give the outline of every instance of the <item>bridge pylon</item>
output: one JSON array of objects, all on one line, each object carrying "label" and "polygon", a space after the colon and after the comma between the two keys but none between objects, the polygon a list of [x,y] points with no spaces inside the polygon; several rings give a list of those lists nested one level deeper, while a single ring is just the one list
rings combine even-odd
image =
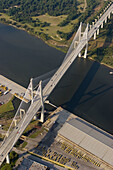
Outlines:
[{"label": "bridge pylon", "polygon": [[6,163],[9,164],[10,164],[9,154],[7,154],[6,159]]},{"label": "bridge pylon", "polygon": [[[42,84],[42,79],[39,83],[38,88],[35,94],[35,95],[32,100],[32,103],[37,100],[40,100],[41,104],[41,116],[39,120],[39,121],[43,123],[44,121],[44,104],[43,97]],[[35,121],[36,119],[36,114],[34,117]]]}]

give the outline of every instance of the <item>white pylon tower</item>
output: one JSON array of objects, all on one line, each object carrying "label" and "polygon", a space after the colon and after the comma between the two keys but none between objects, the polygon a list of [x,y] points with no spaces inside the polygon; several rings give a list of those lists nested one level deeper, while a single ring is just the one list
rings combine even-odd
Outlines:
[{"label": "white pylon tower", "polygon": [[39,86],[40,92],[39,93],[41,104],[41,110],[42,108],[41,113],[40,122],[42,122],[43,124],[44,120],[44,105],[43,98],[42,85],[42,81],[40,81]]},{"label": "white pylon tower", "polygon": [[88,45],[88,31],[89,25],[88,23],[86,29],[84,33],[86,41],[86,46],[83,58],[86,58],[87,57]]},{"label": "white pylon tower", "polygon": [[[40,100],[41,104],[41,116],[39,121],[43,123],[44,121],[44,104],[43,97],[42,84],[42,79],[39,83],[38,88],[36,92],[34,98],[33,96],[32,102],[34,102],[36,100]],[[35,120],[36,118],[36,114],[34,118]]]}]

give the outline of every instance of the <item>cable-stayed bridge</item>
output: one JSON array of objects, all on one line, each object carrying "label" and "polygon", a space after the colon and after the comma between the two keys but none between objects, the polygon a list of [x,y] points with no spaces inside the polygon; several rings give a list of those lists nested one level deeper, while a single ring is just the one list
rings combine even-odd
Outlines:
[{"label": "cable-stayed bridge", "polygon": [[[98,35],[100,27],[103,28],[103,23],[105,22],[106,23],[108,18],[110,18],[110,15],[113,11],[113,5],[111,2],[105,10],[103,16],[101,13],[100,16],[92,24],[92,25],[87,24],[87,25],[84,31],[82,31],[82,26],[83,24],[81,23],[70,47],[64,60],[60,66],[57,70],[54,70],[48,74],[48,76],[46,80],[42,82],[42,81],[39,80],[43,80],[43,76],[40,77],[35,79],[31,79],[28,87],[25,93],[25,97],[26,99],[30,97],[30,101],[26,103],[23,99],[10,126],[5,138],[0,147],[0,166],[6,157],[7,163],[9,163],[9,159],[8,154],[22,134],[25,129],[36,114],[39,109],[42,108],[41,117],[40,121],[43,122],[44,120],[44,101],[45,103],[48,97],[61,79],[68,69],[72,64],[77,57],[77,56],[81,57],[81,52],[85,47],[84,58],[86,58],[87,54],[88,46],[88,42],[94,35],[94,39],[96,39],[96,35]],[[15,123],[15,126],[12,131],[13,123]],[[17,118],[20,114],[21,119],[17,119]],[[39,82],[38,84],[36,83]]]}]

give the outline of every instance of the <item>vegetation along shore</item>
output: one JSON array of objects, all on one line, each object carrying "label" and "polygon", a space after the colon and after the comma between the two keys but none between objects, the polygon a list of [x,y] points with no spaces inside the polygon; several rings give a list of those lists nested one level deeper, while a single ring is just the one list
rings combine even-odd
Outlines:
[{"label": "vegetation along shore", "polygon": [[[33,1],[27,0],[28,1],[21,0],[23,1],[17,0],[15,3],[15,0],[6,0],[8,1],[0,0],[0,22],[7,24],[26,31],[30,34],[34,35],[39,38],[40,38],[44,41],[49,45],[58,49],[66,53],[79,26],[80,22],[92,24],[92,23],[99,14],[103,12],[105,8],[109,3],[109,1],[97,0],[90,0],[55,0],[57,1],[49,0],[42,0],[38,1],[32,0]],[[89,57],[99,62],[107,65],[113,67],[113,42],[112,38],[113,18],[112,16],[108,23],[103,26],[105,27],[99,31],[102,32],[98,35],[96,40],[91,39],[89,43],[88,53],[88,57]]]}]

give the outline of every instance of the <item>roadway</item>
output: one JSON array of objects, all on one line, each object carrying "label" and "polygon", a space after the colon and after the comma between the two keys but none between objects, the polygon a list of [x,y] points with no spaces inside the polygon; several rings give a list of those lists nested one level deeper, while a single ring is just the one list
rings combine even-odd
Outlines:
[{"label": "roadway", "polygon": [[[23,97],[26,91],[26,88],[25,88],[20,85],[16,83],[1,75],[0,76],[0,84],[7,87],[9,89],[11,89],[10,93],[14,95],[17,94],[16,97],[20,99],[20,100],[24,100],[24,98]],[[30,101],[28,100],[32,100],[31,99],[30,95],[27,95],[26,98],[25,103],[26,101],[26,103]]]},{"label": "roadway", "polygon": [[[0,149],[0,165],[1,165],[7,155],[13,147],[22,134],[25,129],[33,118],[36,113],[40,108],[41,106],[41,102],[39,98],[36,99],[30,106],[28,110],[24,116],[19,123],[9,135],[1,146]],[[44,88],[43,91],[43,100],[45,101],[53,90],[58,83],[61,79],[65,73],[71,65],[81,51],[85,46],[87,43],[87,39],[86,41],[85,36],[83,36],[76,49],[74,49],[70,55],[68,57],[62,64],[50,80]],[[109,8],[104,14],[91,29],[88,33],[88,40],[90,39],[101,25],[104,20],[105,20],[108,15],[109,17],[109,13],[113,11],[113,3]]]}]

